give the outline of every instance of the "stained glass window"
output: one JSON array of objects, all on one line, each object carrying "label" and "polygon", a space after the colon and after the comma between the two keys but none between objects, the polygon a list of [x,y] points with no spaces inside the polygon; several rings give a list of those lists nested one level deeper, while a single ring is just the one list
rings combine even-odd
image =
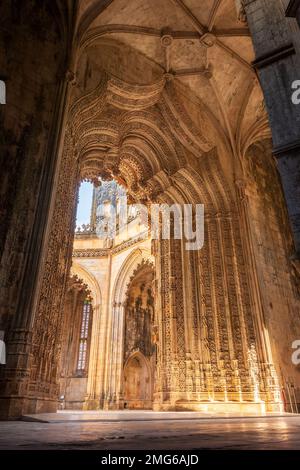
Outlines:
[{"label": "stained glass window", "polygon": [[91,299],[85,299],[83,306],[82,319],[80,335],[79,350],[78,357],[77,370],[82,372],[86,370],[87,362],[87,349],[88,343],[89,329],[91,310]]}]

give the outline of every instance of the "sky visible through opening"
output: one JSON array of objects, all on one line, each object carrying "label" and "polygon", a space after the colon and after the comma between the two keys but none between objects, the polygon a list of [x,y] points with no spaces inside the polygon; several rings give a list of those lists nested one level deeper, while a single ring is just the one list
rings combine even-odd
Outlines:
[{"label": "sky visible through opening", "polygon": [[90,219],[92,206],[93,190],[93,183],[83,181],[80,186],[79,193],[79,201],[77,209],[76,220],[76,227],[81,226],[84,224],[90,224]]}]

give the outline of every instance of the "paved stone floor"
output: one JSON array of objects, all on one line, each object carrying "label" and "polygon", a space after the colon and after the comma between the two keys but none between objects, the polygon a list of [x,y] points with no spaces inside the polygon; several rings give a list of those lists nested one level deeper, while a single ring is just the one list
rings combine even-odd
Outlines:
[{"label": "paved stone floor", "polygon": [[0,422],[0,449],[55,449],[59,450],[72,449],[134,449],[152,450],[161,449],[261,449],[300,449],[300,415],[271,415],[258,417],[250,416],[229,416],[203,415],[203,413],[162,413],[126,411],[122,412],[60,412],[56,414],[43,414],[25,418],[39,421]]}]

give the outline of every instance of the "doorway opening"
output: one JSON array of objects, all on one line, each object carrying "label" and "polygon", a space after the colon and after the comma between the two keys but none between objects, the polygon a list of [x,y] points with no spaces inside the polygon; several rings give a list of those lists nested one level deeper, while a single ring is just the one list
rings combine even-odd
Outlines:
[{"label": "doorway opening", "polygon": [[151,368],[147,360],[143,354],[140,353],[136,353],[129,358],[124,367],[124,409],[152,409],[152,395],[151,372]]},{"label": "doorway opening", "polygon": [[64,307],[64,321],[60,368],[59,407],[65,409],[152,409],[156,358],[156,349],[154,341],[155,317],[153,286],[154,270],[148,226],[144,224],[137,206],[128,202],[125,188],[112,179],[104,180],[99,178],[96,182],[83,181],[80,185],[69,284]]},{"label": "doorway opening", "polygon": [[148,263],[142,263],[136,270],[128,287],[126,304],[125,305],[125,316],[124,361],[124,377],[123,381],[124,397],[124,408],[133,409],[151,409],[153,400],[153,385],[155,376],[156,360],[156,346],[153,334],[154,331],[153,326],[155,322],[154,311],[153,282],[153,267]]}]

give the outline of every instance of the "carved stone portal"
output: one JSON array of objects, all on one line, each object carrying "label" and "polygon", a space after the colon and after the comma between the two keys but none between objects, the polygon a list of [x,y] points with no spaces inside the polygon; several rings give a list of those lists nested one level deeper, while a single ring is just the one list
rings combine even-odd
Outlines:
[{"label": "carved stone portal", "polygon": [[[300,332],[298,265],[290,259],[292,241],[277,173],[272,166],[270,131],[261,89],[252,65],[254,55],[241,1],[202,2],[197,6],[159,2],[132,0],[121,10],[118,2],[109,2],[101,13],[86,2],[70,18],[74,19],[74,36],[62,40],[55,33],[48,44],[47,67],[41,63],[34,80],[36,93],[33,100],[20,100],[24,84],[32,74],[18,74],[19,85],[14,96],[15,108],[7,121],[15,123],[15,111],[32,101],[30,114],[22,107],[24,128],[17,140],[11,142],[17,154],[17,161],[29,163],[21,167],[9,158],[4,158],[10,177],[6,192],[19,188],[12,212],[3,216],[11,221],[8,233],[1,228],[2,259],[0,273],[1,303],[1,324],[7,345],[7,363],[0,373],[0,416],[7,417],[57,409],[60,390],[60,364],[64,353],[66,288],[70,273],[79,275],[91,292],[93,312],[87,372],[79,403],[86,409],[116,409],[128,406],[152,407],[156,410],[277,411],[283,408],[283,389],[287,381],[292,382],[300,404],[299,372],[290,360],[291,344]],[[99,184],[100,178],[108,182],[113,180],[125,188],[129,198],[138,203],[205,204],[205,240],[202,250],[186,251],[183,241],[172,238],[154,240],[133,238],[110,243],[85,245],[86,227],[74,246],[75,217],[79,183],[84,178]],[[70,59],[57,93],[55,77],[60,75],[55,64],[62,44],[63,56]],[[153,265],[154,277],[149,295],[148,280],[139,279],[140,268],[147,263]],[[28,71],[43,52],[26,58]],[[25,55],[36,48],[15,44]],[[247,2],[248,22],[256,2]],[[18,54],[9,75],[21,67]],[[57,30],[66,35],[73,29],[63,24]]]}]

